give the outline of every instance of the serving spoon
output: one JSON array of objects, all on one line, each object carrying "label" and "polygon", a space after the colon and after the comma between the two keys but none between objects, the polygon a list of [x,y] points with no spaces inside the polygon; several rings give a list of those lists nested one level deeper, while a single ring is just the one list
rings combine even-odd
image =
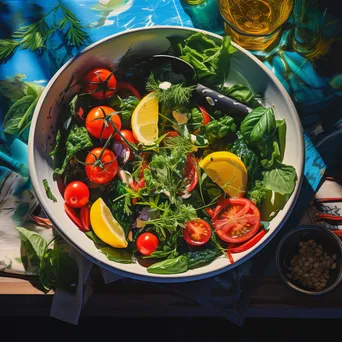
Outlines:
[{"label": "serving spoon", "polygon": [[198,84],[198,80],[195,68],[190,64],[180,58],[170,55],[153,55],[151,59],[157,63],[171,63],[172,71],[180,74],[184,77],[186,85],[190,86],[193,85],[195,86],[194,92],[194,96],[210,105],[215,109],[221,110],[229,114],[233,114],[245,117],[252,109],[244,104],[234,99],[224,95],[199,83]]}]

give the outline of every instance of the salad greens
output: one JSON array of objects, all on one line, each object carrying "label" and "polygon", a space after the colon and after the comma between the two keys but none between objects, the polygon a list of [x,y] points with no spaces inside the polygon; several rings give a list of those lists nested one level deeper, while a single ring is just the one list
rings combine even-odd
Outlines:
[{"label": "salad greens", "polygon": [[[267,233],[269,223],[260,221],[260,208],[270,193],[291,195],[297,182],[295,168],[283,163],[286,138],[286,121],[276,119],[276,109],[263,104],[259,95],[255,95],[247,86],[240,84],[225,86],[230,58],[235,51],[228,36],[221,42],[210,38],[201,33],[196,33],[182,41],[169,37],[174,53],[192,65],[202,83],[252,108],[251,112],[242,119],[211,106],[199,104],[193,95],[194,87],[173,80],[171,64],[158,65],[147,74],[134,65],[137,78],[132,77],[132,72],[116,71],[100,68],[97,72],[100,90],[91,81],[95,75],[91,69],[82,80],[81,94],[76,95],[61,118],[54,148],[50,154],[55,160],[54,176],[65,183],[64,197],[66,210],[70,218],[94,243],[98,250],[110,260],[121,263],[150,262],[146,272],[158,274],[171,274],[180,273],[209,264],[219,257],[229,256],[229,261],[233,263],[230,251],[244,251],[253,246],[253,241]],[[47,185],[48,197],[53,198]],[[230,248],[232,242],[237,248]],[[54,260],[52,253],[48,260]]]}]

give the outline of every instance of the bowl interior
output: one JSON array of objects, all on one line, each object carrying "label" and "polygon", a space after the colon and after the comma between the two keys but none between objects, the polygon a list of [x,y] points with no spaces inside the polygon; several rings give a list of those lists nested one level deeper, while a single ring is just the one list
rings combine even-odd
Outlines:
[{"label": "bowl interior", "polygon": [[[247,85],[256,93],[264,94],[265,105],[274,106],[276,119],[285,119],[287,126],[286,146],[284,158],[284,163],[295,166],[298,179],[293,193],[271,222],[269,233],[250,250],[234,255],[235,263],[231,265],[226,257],[219,258],[209,265],[177,275],[153,275],[148,273],[145,268],[138,264],[120,264],[109,260],[97,250],[92,241],[74,225],[64,212],[63,199],[53,178],[53,160],[49,153],[53,147],[57,131],[56,124],[58,116],[65,110],[69,100],[78,90],[77,86],[71,87],[83,74],[87,70],[93,67],[104,66],[115,69],[121,59],[129,50],[138,57],[149,56],[162,53],[170,48],[168,37],[180,37],[185,39],[193,33],[201,30],[176,27],[153,27],[133,30],[109,37],[88,47],[82,53],[62,67],[50,81],[43,93],[36,108],[32,121],[29,142],[29,160],[30,174],[35,191],[44,210],[60,233],[66,240],[92,261],[109,270],[125,276],[147,281],[166,282],[195,280],[212,276],[234,267],[245,261],[252,256],[271,240],[274,235],[283,225],[293,208],[301,186],[303,173],[304,151],[303,136],[299,119],[294,106],[288,94],[273,74],[259,61],[250,53],[238,47],[238,51],[232,56],[230,64],[230,71],[227,75],[227,84],[241,83]],[[56,204],[47,199],[42,182],[46,178],[50,187],[57,198]],[[215,34],[204,32],[212,38],[218,40],[223,39]],[[275,211],[276,206],[270,209]]]},{"label": "bowl interior", "polygon": [[[278,245],[277,254],[277,264],[280,274],[285,282],[292,287],[305,293],[310,293],[314,294],[321,293],[325,293],[331,290],[333,286],[337,285],[342,280],[342,244],[338,238],[333,233],[329,232],[326,228],[318,226],[309,226],[305,227],[302,227],[285,235]],[[326,288],[321,291],[311,291],[304,288],[298,281],[287,278],[288,269],[291,259],[299,251],[299,241],[307,241],[311,239],[322,246],[323,251],[327,253],[329,256],[336,255],[336,267],[334,270],[330,270],[330,276],[328,280]]]}]

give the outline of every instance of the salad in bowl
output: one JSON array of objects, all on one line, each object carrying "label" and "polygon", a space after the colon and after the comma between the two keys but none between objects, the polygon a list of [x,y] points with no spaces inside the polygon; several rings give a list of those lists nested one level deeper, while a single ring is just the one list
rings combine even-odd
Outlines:
[{"label": "salad in bowl", "polygon": [[274,216],[263,213],[271,196],[281,196],[285,206],[298,185],[298,175],[295,167],[284,162],[288,120],[278,118],[276,106],[268,105],[263,93],[255,93],[248,85],[229,81],[226,75],[232,56],[239,51],[228,37],[217,40],[200,31],[193,30],[185,39],[169,38],[170,46],[168,51],[159,51],[178,57],[191,65],[201,83],[250,109],[244,116],[219,108],[208,97],[195,96],[195,85],[187,83],[182,74],[174,72],[172,64],[166,60],[161,63],[147,57],[137,58],[129,49],[115,66],[105,65],[100,58],[98,67],[93,57],[91,68],[84,68],[76,80],[72,78],[66,90],[73,89],[72,96],[67,99],[56,120],[55,139],[50,145],[52,177],[41,179],[47,194],[54,204],[57,199],[51,188],[59,188],[58,201],[62,201],[65,214],[73,224],[68,227],[81,232],[108,261],[117,264],[136,264],[145,269],[146,275],[178,275],[207,267],[219,259],[227,265],[233,265],[240,255],[246,255],[270,234],[272,222],[281,208],[276,208]]}]

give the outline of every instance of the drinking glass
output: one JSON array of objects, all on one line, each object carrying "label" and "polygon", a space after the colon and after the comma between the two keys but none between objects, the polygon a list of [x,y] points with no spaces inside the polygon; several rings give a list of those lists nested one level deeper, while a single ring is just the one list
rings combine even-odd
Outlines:
[{"label": "drinking glass", "polygon": [[277,38],[282,26],[289,18],[293,9],[294,4],[294,0],[218,0],[219,4],[219,10],[222,17],[224,19],[225,33],[231,36],[234,41],[241,46],[247,49],[254,50],[262,50],[267,48]]}]

